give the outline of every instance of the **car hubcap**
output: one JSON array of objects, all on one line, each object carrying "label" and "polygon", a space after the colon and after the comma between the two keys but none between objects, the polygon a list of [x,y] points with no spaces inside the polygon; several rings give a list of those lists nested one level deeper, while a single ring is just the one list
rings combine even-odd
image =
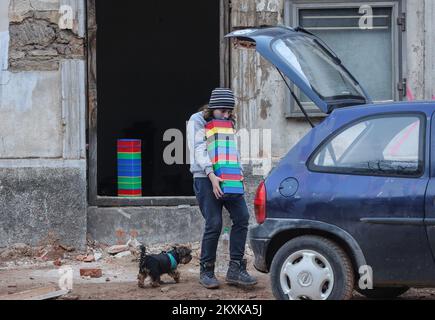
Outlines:
[{"label": "car hubcap", "polygon": [[280,283],[284,294],[288,296],[290,300],[327,300],[332,291],[334,283],[334,276],[332,267],[325,257],[317,252],[310,250],[302,250],[292,254],[291,256],[287,258],[282,267],[280,277]]}]

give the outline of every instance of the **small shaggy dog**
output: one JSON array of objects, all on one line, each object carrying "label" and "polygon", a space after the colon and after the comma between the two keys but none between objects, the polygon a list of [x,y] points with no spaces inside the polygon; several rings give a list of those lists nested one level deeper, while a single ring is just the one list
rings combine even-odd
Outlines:
[{"label": "small shaggy dog", "polygon": [[180,280],[180,274],[176,267],[180,264],[187,264],[192,260],[191,249],[184,246],[174,246],[172,250],[168,252],[162,252],[159,254],[146,254],[146,249],[144,245],[140,247],[141,252],[139,264],[138,285],[141,289],[145,287],[144,281],[149,276],[151,279],[151,283],[152,287],[158,287],[163,283],[160,278],[162,274],[167,274],[173,278],[177,284]]}]

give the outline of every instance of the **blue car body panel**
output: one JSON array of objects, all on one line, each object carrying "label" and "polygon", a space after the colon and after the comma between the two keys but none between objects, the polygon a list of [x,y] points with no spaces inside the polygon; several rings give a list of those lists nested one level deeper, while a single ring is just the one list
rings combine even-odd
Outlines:
[{"label": "blue car body panel", "polygon": [[[356,80],[352,84],[363,95],[364,104],[340,108],[330,100],[325,101],[298,71],[298,65],[284,60],[272,48],[273,42],[282,37],[292,37],[296,32],[298,37],[307,37],[307,41],[314,41],[313,36],[305,31],[284,27],[238,30],[226,36],[255,42],[256,50],[286,76],[328,116],[322,123],[313,129],[282,159],[265,180],[267,221],[250,229],[249,237],[255,256],[255,267],[264,273],[269,270],[273,253],[279,248],[273,247],[275,239],[289,232],[300,234],[312,233],[329,235],[345,246],[357,272],[361,266],[370,266],[373,271],[374,283],[378,286],[435,286],[435,157],[430,156],[435,153],[435,140],[431,137],[435,130],[435,102],[411,102],[374,104]],[[424,138],[422,142],[424,147],[422,174],[414,176],[355,174],[310,170],[309,161],[323,143],[352,124],[369,117],[399,114],[411,114],[419,117]],[[335,67],[351,76],[331,50],[320,43],[321,51],[334,56]]]},{"label": "blue car body panel", "polygon": [[[335,110],[327,119],[308,134],[287,154],[270,174],[265,182],[267,193],[267,219],[278,220],[288,219],[317,222],[335,226],[353,238],[362,252],[366,262],[373,270],[375,284],[405,284],[422,285],[435,284],[435,266],[425,220],[426,192],[431,174],[430,142],[431,120],[435,103],[400,103],[381,105],[369,105]],[[400,113],[422,114],[426,120],[426,137],[424,173],[421,177],[405,178],[313,172],[308,169],[307,162],[319,145],[333,133],[353,122],[368,116],[395,114]],[[298,184],[297,192],[292,197],[285,197],[280,190],[282,182],[290,178],[297,180]],[[435,222],[429,228],[435,235]],[[429,216],[435,219],[435,211]],[[268,237],[259,236],[264,239]]]}]

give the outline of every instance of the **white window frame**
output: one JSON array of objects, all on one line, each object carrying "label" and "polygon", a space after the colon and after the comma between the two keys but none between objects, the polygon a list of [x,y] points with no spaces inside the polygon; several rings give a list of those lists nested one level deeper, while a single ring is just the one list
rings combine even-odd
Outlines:
[{"label": "white window frame", "polygon": [[[285,0],[284,11],[284,22],[286,26],[295,27],[299,26],[299,14],[300,10],[307,9],[357,8],[368,4],[374,7],[392,7],[392,20],[396,21],[402,13],[406,13],[404,0],[380,1],[369,0],[362,2],[361,0],[355,1],[341,1],[333,2],[330,0]],[[374,101],[377,102],[390,102],[403,100],[403,92],[398,90],[398,84],[403,82],[403,70],[406,70],[406,61],[404,52],[404,34],[397,23],[393,23],[392,36],[393,49],[392,66],[392,72],[393,76],[392,89],[394,99],[385,101]],[[286,92],[286,96],[287,106],[285,114],[286,118],[300,118],[305,117],[292,97],[290,92]],[[302,102],[303,106],[311,117],[325,117],[326,115],[319,110],[312,102]],[[296,96],[300,97],[300,90],[294,85],[294,91]]]}]

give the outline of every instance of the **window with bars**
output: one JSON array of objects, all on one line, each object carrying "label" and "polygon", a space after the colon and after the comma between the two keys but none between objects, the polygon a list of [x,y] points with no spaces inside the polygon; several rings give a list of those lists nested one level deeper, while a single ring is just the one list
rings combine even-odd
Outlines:
[{"label": "window with bars", "polygon": [[[331,4],[312,1],[296,2],[288,0],[286,4],[286,16],[287,24],[294,27],[299,26],[320,37],[341,59],[343,63],[363,86],[375,102],[382,102],[400,100],[402,94],[399,90],[398,85],[401,81],[400,42],[399,13],[400,9],[399,2],[368,2],[362,3],[352,2],[335,3]],[[315,116],[322,114],[305,96],[296,89],[297,94],[310,114]],[[297,117],[303,115],[289,95],[290,104],[289,117]]]}]

